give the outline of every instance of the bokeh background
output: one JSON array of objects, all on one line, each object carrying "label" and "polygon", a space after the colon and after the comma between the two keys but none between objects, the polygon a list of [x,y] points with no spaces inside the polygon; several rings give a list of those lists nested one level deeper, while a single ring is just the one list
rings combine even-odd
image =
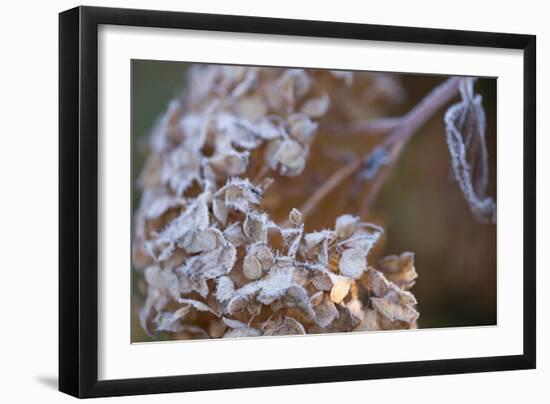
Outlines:
[{"label": "bokeh background", "polygon": [[[449,154],[446,143],[443,118],[445,107],[415,134],[387,179],[374,205],[363,219],[382,225],[385,229],[384,238],[369,257],[369,262],[375,263],[378,257],[405,251],[414,251],[416,267],[419,277],[412,291],[418,300],[419,328],[496,325],[497,319],[496,225],[479,223],[472,215],[458,187],[451,179]],[[145,159],[147,138],[151,129],[170,101],[185,89],[187,64],[179,62],[132,60],[132,211],[139,205],[140,192],[136,182]],[[351,195],[352,179],[332,193],[307,220],[306,230],[333,227],[335,218],[342,213],[358,213],[357,201]],[[489,154],[490,178],[489,195],[496,197],[496,78],[479,78],[475,89],[482,97],[487,119],[487,139]],[[406,94],[404,102],[385,110],[384,117],[401,116],[412,108],[435,86],[443,82],[448,77],[439,75],[397,74]],[[302,183],[292,197],[276,201],[277,209],[270,214],[281,221],[292,207],[298,207],[322,183],[323,179],[343,164],[335,159],[324,158],[308,162],[308,169],[319,170],[319,181],[312,181],[304,188]],[[338,137],[321,132],[316,139],[316,147],[359,155],[368,152],[376,140],[358,136]],[[142,273],[133,269],[133,296],[132,341],[150,341],[149,337],[141,330],[137,317],[144,298]],[[293,184],[289,182],[278,185],[288,191]]]}]

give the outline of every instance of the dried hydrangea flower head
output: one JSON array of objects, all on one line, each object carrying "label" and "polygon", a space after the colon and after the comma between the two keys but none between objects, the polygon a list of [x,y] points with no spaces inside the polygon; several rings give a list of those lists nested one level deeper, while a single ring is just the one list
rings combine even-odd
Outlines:
[{"label": "dried hydrangea flower head", "polygon": [[175,339],[266,336],[371,330],[414,328],[418,317],[415,298],[409,291],[417,277],[412,253],[387,257],[378,263],[369,263],[369,254],[384,231],[347,213],[336,217],[333,228],[305,232],[303,213],[296,209],[291,210],[285,223],[276,223],[262,203],[272,181],[304,175],[319,126],[333,119],[354,120],[362,104],[383,99],[394,101],[402,96],[402,90],[390,76],[314,70],[204,65],[190,68],[188,89],[181,99],[173,100],[150,136],[149,155],[139,181],[142,192],[141,203],[135,214],[134,265],[144,273],[147,298],[139,314],[142,327],[149,333],[166,332]]}]

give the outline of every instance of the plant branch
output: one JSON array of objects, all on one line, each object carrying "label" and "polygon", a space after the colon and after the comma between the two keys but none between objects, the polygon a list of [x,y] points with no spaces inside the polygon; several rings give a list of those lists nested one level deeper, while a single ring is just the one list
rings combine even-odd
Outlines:
[{"label": "plant branch", "polygon": [[[379,146],[372,152],[380,152],[380,147],[387,151],[386,168],[376,173],[370,189],[361,208],[360,214],[362,217],[366,213],[378,194],[389,172],[401,154],[405,146],[416,131],[426,123],[440,108],[446,104],[457,94],[461,77],[452,77],[434,89],[418,104],[402,118],[391,118],[373,121],[379,128],[385,127],[389,128],[398,124]],[[324,198],[346,179],[361,169],[372,153],[364,159],[357,159],[350,162],[337,171],[319,188],[310,196],[300,209],[303,218],[312,213]],[[364,122],[360,125],[365,125],[369,122]],[[283,225],[289,225],[287,220]]]},{"label": "plant branch", "polygon": [[[361,167],[362,163],[361,159],[356,159],[342,167],[324,182],[322,186],[315,191],[301,207],[300,210],[303,219],[312,212],[323,199],[339,185],[345,180],[356,172]],[[284,225],[289,225],[285,221]]]},{"label": "plant branch", "polygon": [[446,104],[458,93],[461,77],[452,77],[434,89],[418,104],[402,118],[400,126],[393,131],[384,141],[382,146],[387,149],[388,159],[386,163],[386,168],[377,173],[359,213],[362,216],[366,214],[379,193],[389,173],[400,156],[405,146],[412,137],[440,108]]},{"label": "plant branch", "polygon": [[401,125],[402,117],[391,117],[389,118],[381,118],[359,121],[347,124],[334,125],[334,127],[330,127],[328,131],[333,134],[341,136],[344,135],[358,135],[371,136],[387,134],[389,132],[397,128]]}]

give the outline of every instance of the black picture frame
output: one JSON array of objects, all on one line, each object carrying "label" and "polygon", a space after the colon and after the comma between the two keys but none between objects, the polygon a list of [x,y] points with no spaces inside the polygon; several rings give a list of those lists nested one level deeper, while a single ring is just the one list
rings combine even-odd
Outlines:
[{"label": "black picture frame", "polygon": [[[536,212],[535,191],[536,53],[536,36],[526,35],[344,23],[159,11],[86,7],[78,7],[59,14],[59,272],[59,390],[80,398],[299,384],[508,370],[536,368]],[[98,98],[98,28],[101,24],[202,30],[380,41],[518,49],[523,51],[524,69],[523,111],[524,121],[524,155],[523,304],[523,353],[519,355],[475,358],[292,369],[99,381],[98,376]]]}]

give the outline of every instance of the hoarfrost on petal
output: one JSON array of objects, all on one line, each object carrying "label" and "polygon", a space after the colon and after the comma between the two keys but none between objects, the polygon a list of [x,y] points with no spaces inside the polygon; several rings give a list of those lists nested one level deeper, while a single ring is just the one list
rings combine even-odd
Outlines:
[{"label": "hoarfrost on petal", "polygon": [[233,298],[235,294],[235,287],[231,279],[227,276],[222,276],[216,279],[216,299],[220,302],[226,302]]},{"label": "hoarfrost on petal", "polygon": [[336,221],[335,230],[338,238],[342,239],[346,239],[353,235],[358,228],[359,218],[355,216],[347,214],[345,214],[338,217]]},{"label": "hoarfrost on petal", "polygon": [[329,96],[325,94],[316,98],[312,98],[306,101],[302,107],[301,112],[307,115],[312,118],[319,118],[324,115],[327,111],[330,105],[330,101]]},{"label": "hoarfrost on petal", "polygon": [[340,258],[339,263],[339,268],[342,275],[355,279],[360,278],[363,273],[367,268],[367,262],[365,256],[361,250],[352,248],[344,250]]}]

